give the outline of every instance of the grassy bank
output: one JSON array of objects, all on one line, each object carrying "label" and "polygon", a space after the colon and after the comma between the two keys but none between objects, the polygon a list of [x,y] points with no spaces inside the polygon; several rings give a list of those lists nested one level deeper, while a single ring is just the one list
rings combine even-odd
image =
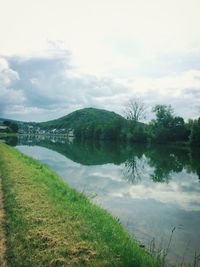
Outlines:
[{"label": "grassy bank", "polygon": [[67,185],[54,173],[45,166],[34,160],[24,155],[15,149],[0,142],[0,170],[2,179],[5,202],[7,250],[8,261],[11,267],[52,266],[129,266],[145,267],[159,266],[153,258],[149,254],[139,247],[135,241],[131,239],[120,223],[105,211],[93,204],[82,194],[72,189]]}]

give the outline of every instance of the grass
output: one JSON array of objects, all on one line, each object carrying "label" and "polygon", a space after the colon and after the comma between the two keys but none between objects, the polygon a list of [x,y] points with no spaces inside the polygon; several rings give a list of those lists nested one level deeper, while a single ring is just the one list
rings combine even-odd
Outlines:
[{"label": "grass", "polygon": [[18,136],[18,133],[12,133],[0,132],[0,137],[4,137],[13,136]]},{"label": "grass", "polygon": [[7,267],[6,251],[6,247],[5,230],[5,218],[4,201],[2,191],[2,185],[1,174],[0,176],[0,266],[3,267]]},{"label": "grass", "polygon": [[53,172],[44,165],[24,155],[15,149],[0,142],[0,170],[2,179],[6,216],[6,234],[7,254],[8,262],[11,267],[54,266],[122,266],[128,267],[131,266],[144,267],[159,266],[158,261],[140,247],[135,240],[133,240],[123,228],[121,224],[106,211],[93,204],[82,194],[71,188],[66,184]]}]

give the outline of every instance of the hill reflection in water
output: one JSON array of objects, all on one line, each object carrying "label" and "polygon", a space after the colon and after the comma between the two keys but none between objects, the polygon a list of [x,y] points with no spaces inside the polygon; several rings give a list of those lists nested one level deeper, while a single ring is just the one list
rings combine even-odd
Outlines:
[{"label": "hill reflection in water", "polygon": [[34,136],[34,137],[23,136],[18,139],[13,140],[11,137],[8,141],[11,145],[22,145],[41,146],[57,152],[65,156],[75,162],[84,165],[101,165],[111,163],[118,165],[124,163],[124,178],[131,183],[138,183],[142,178],[147,170],[145,170],[145,162],[154,169],[150,176],[154,182],[168,182],[171,178],[171,173],[178,173],[185,169],[189,172],[197,174],[200,180],[200,164],[199,160],[200,156],[200,152],[176,147],[164,145],[148,145],[136,144],[132,145],[124,143],[108,142],[103,141],[91,142],[89,141],[81,142],[71,139],[55,137]]}]

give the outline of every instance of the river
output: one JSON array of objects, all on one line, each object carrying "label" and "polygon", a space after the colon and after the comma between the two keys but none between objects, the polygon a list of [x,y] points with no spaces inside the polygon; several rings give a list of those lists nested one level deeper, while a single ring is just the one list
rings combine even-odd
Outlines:
[{"label": "river", "polygon": [[117,217],[128,230],[130,234],[135,236],[143,245],[153,253],[167,254],[166,258],[169,263],[184,266],[184,264],[194,264],[195,256],[199,255],[200,251],[200,163],[199,152],[191,151],[188,149],[181,149],[164,145],[160,146],[129,145],[104,142],[77,142],[60,138],[51,137],[47,139],[39,137],[32,138],[28,137],[23,137],[13,143],[22,152],[44,163],[59,174],[61,178],[73,187],[89,196],[91,200],[112,213],[114,217]]}]

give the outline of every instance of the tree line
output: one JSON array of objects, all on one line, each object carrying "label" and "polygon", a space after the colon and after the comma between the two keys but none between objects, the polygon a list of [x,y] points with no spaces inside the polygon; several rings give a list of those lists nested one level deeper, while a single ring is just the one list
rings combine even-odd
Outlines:
[{"label": "tree line", "polygon": [[79,123],[74,130],[74,134],[77,139],[85,139],[108,140],[123,141],[133,143],[131,142],[144,143],[159,143],[182,142],[187,142],[194,146],[200,147],[200,118],[192,120],[191,118],[188,122],[185,122],[183,118],[179,116],[175,116],[173,108],[169,105],[158,105],[154,106],[152,110],[155,116],[155,119],[153,119],[148,123],[143,123],[138,121],[145,117],[146,110],[145,105],[141,102],[135,101],[130,101],[125,110],[125,119],[118,118],[114,119],[111,123],[107,124],[98,124],[94,122],[86,124]]}]

